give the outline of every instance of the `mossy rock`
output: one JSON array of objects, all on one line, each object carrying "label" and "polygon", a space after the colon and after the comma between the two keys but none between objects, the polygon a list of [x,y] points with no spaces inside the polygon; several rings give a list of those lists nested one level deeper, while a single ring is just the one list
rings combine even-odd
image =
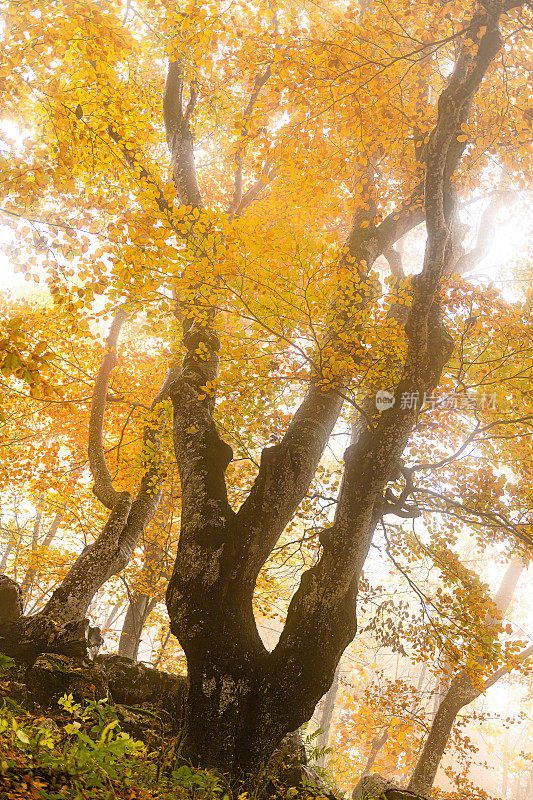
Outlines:
[{"label": "mossy rock", "polygon": [[352,792],[352,800],[427,800],[408,790],[401,787],[392,781],[376,773],[362,777]]},{"label": "mossy rock", "polygon": [[110,692],[115,703],[131,707],[147,706],[165,711],[172,719],[175,729],[180,727],[187,691],[187,679],[183,676],[175,675],[154,669],[120,656],[111,654],[98,656],[95,660],[95,664],[103,668],[106,673]]},{"label": "mossy rock", "polygon": [[101,666],[91,662],[62,655],[45,653],[39,656],[35,662],[26,672],[25,681],[28,690],[36,701],[43,707],[48,708],[54,707],[61,696],[65,694],[72,694],[75,701],[99,700],[107,698],[109,694],[109,690],[107,678],[105,671]]}]

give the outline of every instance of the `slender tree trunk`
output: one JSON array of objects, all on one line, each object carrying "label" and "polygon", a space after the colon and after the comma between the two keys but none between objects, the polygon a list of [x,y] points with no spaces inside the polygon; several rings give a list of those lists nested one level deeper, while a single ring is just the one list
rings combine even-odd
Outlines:
[{"label": "slender tree trunk", "polygon": [[389,739],[389,727],[387,726],[383,731],[380,736],[373,739],[366,763],[360,777],[362,778],[369,775],[380,751]]},{"label": "slender tree trunk", "polygon": [[32,554],[30,564],[23,580],[21,587],[23,595],[25,599],[25,613],[28,613],[28,593],[32,586],[38,569],[38,561],[39,555],[38,551],[46,550],[50,545],[55,537],[62,519],[62,514],[57,512],[41,544],[38,541],[38,531],[40,527],[40,515],[39,518],[39,523],[34,526],[34,535],[32,543]]},{"label": "slender tree trunk", "polygon": [[441,760],[449,739],[455,720],[460,709],[472,701],[480,693],[472,688],[467,672],[462,672],[455,678],[440,705],[431,726],[429,734],[408,785],[408,789],[413,792],[424,796],[430,793]]},{"label": "slender tree trunk", "polygon": [[[432,723],[431,728],[408,785],[409,790],[424,796],[429,794],[433,785],[439,765],[446,747],[457,715],[462,708],[472,702],[490,685],[495,682],[494,678],[499,677],[500,672],[496,673],[490,681],[474,687],[468,671],[464,670],[455,676],[439,706]],[[494,598],[496,608],[500,615],[504,614],[510,606],[520,576],[524,569],[524,564],[520,556],[512,557]],[[494,635],[497,618],[490,614],[486,619],[488,633]],[[501,670],[501,674],[506,674],[511,668]],[[482,671],[484,664],[480,663],[479,666]]]},{"label": "slender tree trunk", "polygon": [[119,615],[121,611],[123,604],[122,602],[117,602],[113,607],[109,613],[102,626],[102,633],[105,633],[111,626],[115,620]]},{"label": "slender tree trunk", "polygon": [[172,491],[164,493],[149,530],[145,535],[144,550],[144,559],[141,577],[142,590],[134,590],[131,595],[119,642],[119,655],[136,660],[143,628],[149,615],[157,603],[158,597],[153,595],[157,590],[157,584],[160,579],[164,560],[164,550],[162,544],[172,525]]},{"label": "slender tree trunk", "polygon": [[134,593],[129,603],[120,638],[118,655],[137,661],[138,653],[143,628],[150,613],[157,603],[157,598],[153,598],[141,593]]},{"label": "slender tree trunk", "polygon": [[12,534],[5,548],[0,563],[0,573],[4,573],[7,565],[8,559],[12,549],[15,542],[15,538]]},{"label": "slender tree trunk", "polygon": [[[54,630],[58,631],[56,639],[61,652],[73,649],[65,644],[66,638],[92,632],[93,639],[99,639],[99,629],[91,629],[85,617],[95,594],[110,577],[120,572],[129,561],[139,540],[158,507],[164,474],[158,455],[159,443],[159,429],[165,418],[160,405],[168,396],[168,387],[173,375],[172,367],[168,372],[162,387],[151,406],[152,419],[143,430],[143,443],[153,456],[146,459],[137,493],[134,498],[126,491],[117,492],[114,488],[105,458],[103,429],[107,394],[111,374],[117,363],[116,349],[125,314],[120,310],[112,323],[100,368],[95,383],[91,406],[88,447],[90,467],[94,480],[93,492],[109,512],[107,522],[97,539],[80,554],[43,609],[31,617],[23,617],[7,626],[0,626],[0,645],[3,652],[14,657],[31,659],[44,649],[51,652],[56,650]],[[83,653],[84,643],[78,639],[76,649]]]},{"label": "slender tree trunk", "polygon": [[[328,746],[334,710],[340,682],[340,661],[336,668],[333,681],[323,700],[323,704],[320,719],[319,727],[320,731],[317,737],[317,747],[320,751],[326,749]],[[324,766],[326,759],[326,755],[324,752],[319,759],[321,765]]]},{"label": "slender tree trunk", "polygon": [[[509,729],[506,727],[504,737],[504,750],[502,764],[502,788],[501,792],[502,796],[502,800],[507,800],[508,792],[509,764],[509,752],[510,742]],[[510,709],[510,692],[508,691],[507,695],[506,712],[506,716],[509,717]]]},{"label": "slender tree trunk", "polygon": [[170,638],[171,632],[169,628],[161,644],[157,657],[153,663],[153,667],[157,669],[161,662],[167,645]]},{"label": "slender tree trunk", "polygon": [[[21,590],[24,598],[26,599],[37,569],[37,562],[36,564],[38,545],[39,535],[42,517],[42,506],[43,496],[41,495],[38,502],[36,514],[34,520],[30,557],[29,564],[21,585]],[[27,606],[27,600],[25,604]]]}]

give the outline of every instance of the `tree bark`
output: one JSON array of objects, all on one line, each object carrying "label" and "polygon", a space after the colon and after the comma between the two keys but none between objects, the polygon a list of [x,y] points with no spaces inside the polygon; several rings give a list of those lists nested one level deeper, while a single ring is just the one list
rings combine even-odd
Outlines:
[{"label": "tree bark", "polygon": [[14,536],[11,536],[5,547],[2,557],[0,561],[0,573],[4,572],[13,546],[15,542]]},{"label": "tree bark", "polygon": [[62,518],[62,514],[58,512],[55,515],[50,527],[45,535],[40,545],[38,541],[38,533],[40,526],[41,515],[38,515],[39,522],[36,521],[34,529],[34,535],[32,543],[32,548],[31,561],[22,583],[21,588],[25,600],[26,612],[28,612],[28,593],[37,574],[38,566],[38,550],[45,550],[49,547],[58,531]]},{"label": "tree bark", "polygon": [[458,712],[466,705],[471,702],[478,696],[479,692],[474,689],[466,672],[461,672],[452,682],[436,713],[423,749],[408,785],[409,790],[425,797],[431,790],[445,749]]},{"label": "tree bark", "polygon": [[380,751],[389,739],[389,727],[386,727],[380,736],[377,736],[373,739],[367,760],[364,768],[361,774],[361,779],[369,775]]},{"label": "tree bark", "polygon": [[166,492],[163,496],[159,506],[155,513],[151,530],[145,534],[144,551],[144,559],[141,577],[141,589],[132,591],[119,642],[119,655],[136,660],[141,639],[142,631],[148,617],[158,601],[158,597],[154,596],[157,590],[157,584],[161,577],[161,571],[164,565],[164,552],[162,544],[167,530],[172,524],[172,492]]},{"label": "tree bark", "polygon": [[138,655],[138,651],[141,640],[142,631],[148,617],[157,602],[157,598],[150,598],[148,595],[140,593],[134,593],[129,603],[119,641],[118,655],[137,661]]}]

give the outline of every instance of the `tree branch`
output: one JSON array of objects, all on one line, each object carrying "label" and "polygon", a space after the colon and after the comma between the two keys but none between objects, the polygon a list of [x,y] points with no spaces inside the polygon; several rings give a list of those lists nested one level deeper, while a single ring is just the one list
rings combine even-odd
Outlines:
[{"label": "tree branch", "polygon": [[[233,196],[228,208],[228,215],[231,220],[243,213],[244,208],[242,207],[243,195],[243,156],[249,131],[248,126],[256,101],[262,88],[267,82],[271,75],[271,64],[268,64],[263,74],[256,76],[248,104],[243,114],[243,120],[240,135],[240,142],[238,146],[234,160],[236,164]],[[269,168],[267,160],[264,166],[260,180],[255,183],[256,190],[251,195],[248,189],[247,208],[259,194],[262,189],[266,184],[263,179]]]},{"label": "tree branch", "polygon": [[103,428],[105,413],[105,405],[111,373],[117,363],[116,350],[121,328],[125,319],[125,312],[119,309],[112,323],[105,347],[105,353],[96,380],[92,398],[88,437],[88,452],[90,468],[94,480],[93,493],[109,510],[113,510],[118,502],[119,494],[114,488],[106,461],[103,442]]},{"label": "tree branch", "polygon": [[491,676],[484,681],[482,690],[479,692],[486,690],[495,684],[499,680],[514,669],[517,666],[533,655],[533,645],[530,645],[513,658],[512,663],[498,670]]},{"label": "tree branch", "polygon": [[[140,537],[156,511],[161,495],[161,485],[165,475],[158,458],[159,443],[158,428],[163,410],[157,413],[160,403],[169,396],[169,391],[175,376],[175,367],[171,366],[161,388],[151,405],[151,420],[143,430],[143,449],[149,453],[137,493],[133,502],[129,492],[114,492],[116,500],[106,523],[98,538],[81,553],[42,611],[43,616],[57,616],[65,621],[83,618],[96,591],[113,575],[121,571],[130,559]],[[108,387],[101,387],[99,391],[105,391]]]},{"label": "tree branch", "polygon": [[[424,189],[424,212],[415,200],[419,186],[403,214],[388,217],[378,226],[351,229],[348,243],[350,255],[368,268],[391,242],[388,234],[391,228],[403,236],[403,222],[425,213],[428,236],[422,272],[413,279],[413,302],[405,329],[408,344],[402,377],[395,390],[395,405],[382,413],[375,427],[362,426],[359,438],[346,450],[344,471],[333,526],[321,537],[323,552],[318,562],[302,576],[301,583],[290,604],[281,638],[272,654],[273,672],[284,675],[293,695],[282,697],[288,710],[297,702],[305,704],[305,698],[323,681],[332,679],[338,652],[332,654],[332,648],[341,650],[355,633],[355,600],[359,578],[380,512],[382,491],[396,470],[416,419],[416,410],[401,408],[400,395],[406,391],[433,390],[453,349],[453,341],[444,327],[437,293],[449,259],[450,222],[456,213],[449,182],[465,147],[457,139],[477,88],[501,42],[497,26],[498,14],[483,10],[475,13],[469,33],[486,28],[473,55],[466,44],[460,54],[448,85],[439,98],[437,121],[427,146]],[[309,666],[307,654],[312,641],[315,661],[322,661],[328,669]],[[321,630],[320,643],[315,634]]]},{"label": "tree branch", "polygon": [[169,149],[174,182],[181,203],[203,209],[203,202],[198,185],[194,157],[194,141],[190,126],[190,120],[197,101],[197,90],[195,85],[191,85],[190,98],[184,114],[183,107],[183,96],[184,82],[183,69],[179,61],[169,62],[163,100],[163,115],[166,133],[167,143]]},{"label": "tree branch", "polygon": [[[320,376],[314,371],[307,393],[280,443],[263,451],[257,477],[248,496],[237,513],[236,526],[239,531],[240,579],[248,585],[253,582],[293,513],[307,492],[343,404],[343,393],[334,388],[327,392],[315,385]],[[407,202],[389,216],[378,226],[363,228],[352,227],[347,240],[348,255],[365,264],[364,271],[369,271],[377,258],[395,241],[423,220],[423,212],[420,206],[420,190],[418,187]],[[332,347],[336,346],[335,335],[330,333]],[[362,302],[370,301],[370,294]],[[344,263],[346,256],[339,263]]]}]

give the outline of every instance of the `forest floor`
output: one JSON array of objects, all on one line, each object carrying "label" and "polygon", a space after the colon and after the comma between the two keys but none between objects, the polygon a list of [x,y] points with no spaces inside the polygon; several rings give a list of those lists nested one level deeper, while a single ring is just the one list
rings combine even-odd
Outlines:
[{"label": "forest floor", "polygon": [[186,765],[177,765],[174,752],[175,736],[165,734],[163,724],[154,735],[153,711],[116,704],[106,697],[78,697],[68,690],[50,702],[42,701],[48,691],[52,697],[53,680],[62,680],[68,687],[70,676],[66,671],[44,672],[45,682],[32,687],[29,677],[31,670],[23,670],[3,655],[0,660],[0,800],[233,800],[331,800],[336,795],[304,781],[296,787],[278,776],[266,774],[258,791],[230,791],[224,777],[213,772],[196,770]]}]

